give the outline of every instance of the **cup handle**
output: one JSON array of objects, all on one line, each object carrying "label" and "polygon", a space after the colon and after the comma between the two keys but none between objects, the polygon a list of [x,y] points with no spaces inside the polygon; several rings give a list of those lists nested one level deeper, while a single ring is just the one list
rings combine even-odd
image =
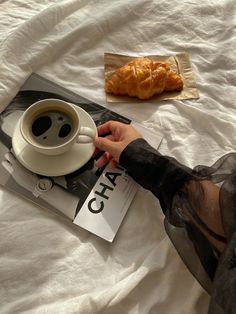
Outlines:
[{"label": "cup handle", "polygon": [[96,134],[95,130],[91,128],[87,127],[81,127],[80,130],[79,134],[80,134],[77,139],[77,143],[92,143],[94,138],[95,138]]}]

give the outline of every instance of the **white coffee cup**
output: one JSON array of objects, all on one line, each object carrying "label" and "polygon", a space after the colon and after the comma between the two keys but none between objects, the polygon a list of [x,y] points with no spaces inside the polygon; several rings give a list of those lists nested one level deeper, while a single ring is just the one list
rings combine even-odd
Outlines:
[{"label": "white coffee cup", "polygon": [[[29,145],[34,149],[39,152],[43,154],[50,155],[59,155],[64,153],[77,143],[92,143],[94,138],[96,134],[96,130],[89,127],[82,127],[79,114],[72,104],[66,102],[61,100],[50,98],[52,99],[47,99],[41,100],[33,104],[26,110],[22,116],[20,123],[20,131],[22,136]],[[32,130],[34,122],[40,117],[50,115],[50,113],[57,114],[62,116],[61,120],[66,117],[69,122],[70,120],[70,130],[69,135],[62,140],[62,143],[56,144],[52,142],[49,144],[43,141],[39,142]],[[52,132],[53,131],[46,131],[43,138],[45,138],[48,142],[47,133],[48,132],[51,137],[51,141],[53,141]],[[52,123],[52,125],[49,129],[56,130],[58,126],[54,127]],[[54,120],[54,124],[58,122]]]}]

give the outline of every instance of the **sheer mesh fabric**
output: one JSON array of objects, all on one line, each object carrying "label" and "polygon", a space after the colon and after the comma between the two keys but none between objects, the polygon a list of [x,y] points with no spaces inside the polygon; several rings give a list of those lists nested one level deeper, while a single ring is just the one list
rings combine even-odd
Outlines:
[{"label": "sheer mesh fabric", "polygon": [[236,303],[234,299],[236,292],[236,153],[231,153],[222,157],[211,166],[198,166],[193,169],[186,167],[171,157],[163,156],[150,146],[142,138],[131,143],[122,153],[120,160],[121,165],[125,167],[133,178],[145,188],[150,190],[159,199],[165,218],[165,228],[170,238],[184,262],[192,273],[200,283],[212,296],[209,313],[236,313]]}]

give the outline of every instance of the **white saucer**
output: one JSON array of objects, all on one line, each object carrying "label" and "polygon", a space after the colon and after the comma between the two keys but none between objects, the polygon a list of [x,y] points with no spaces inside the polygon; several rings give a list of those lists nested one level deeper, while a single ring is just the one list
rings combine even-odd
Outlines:
[{"label": "white saucer", "polygon": [[[12,141],[12,145],[14,153],[19,162],[26,168],[31,171],[38,174],[46,176],[59,176],[67,174],[79,169],[91,158],[94,152],[95,148],[93,143],[80,144],[76,144],[68,151],[63,154],[55,156],[50,156],[44,155],[34,150],[23,138],[21,134],[19,126],[20,120],[19,120],[13,134]],[[76,105],[75,108],[78,112],[81,118],[81,126],[87,126],[94,129],[97,132],[96,126],[92,118],[86,111]]]}]

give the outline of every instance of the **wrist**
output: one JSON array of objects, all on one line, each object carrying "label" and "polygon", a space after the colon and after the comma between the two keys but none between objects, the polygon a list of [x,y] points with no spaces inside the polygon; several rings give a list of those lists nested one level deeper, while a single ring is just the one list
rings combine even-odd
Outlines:
[{"label": "wrist", "polygon": [[149,145],[145,139],[141,138],[137,138],[129,143],[122,151],[120,154],[119,159],[119,161],[120,165],[126,168],[126,167],[128,163],[136,160],[138,151],[143,148],[147,145]]}]

